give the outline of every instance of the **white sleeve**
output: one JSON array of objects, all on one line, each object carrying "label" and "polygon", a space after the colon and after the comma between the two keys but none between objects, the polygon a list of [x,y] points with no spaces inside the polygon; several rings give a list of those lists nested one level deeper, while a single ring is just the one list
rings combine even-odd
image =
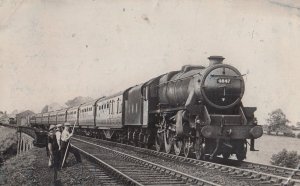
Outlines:
[{"label": "white sleeve", "polygon": [[56,132],[56,137],[59,148],[60,150],[61,146],[61,142],[60,144],[61,138],[61,133],[60,132]]}]

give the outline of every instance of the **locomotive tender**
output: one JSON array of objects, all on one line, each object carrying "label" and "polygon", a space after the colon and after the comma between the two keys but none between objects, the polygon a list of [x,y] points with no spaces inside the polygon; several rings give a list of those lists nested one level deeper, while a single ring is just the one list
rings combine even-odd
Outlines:
[{"label": "locomotive tender", "polygon": [[210,63],[208,67],[187,65],[182,67],[181,71],[173,71],[154,78],[142,84],[127,89],[114,95],[107,97],[102,97],[93,101],[69,108],[42,114],[36,114],[29,120],[33,126],[45,128],[50,124],[55,124],[67,122],[77,122],[75,131],[79,134],[134,144],[143,147],[149,148],[154,146],[158,152],[163,150],[169,154],[173,148],[176,155],[183,153],[186,157],[193,154],[199,159],[206,158],[207,154],[211,159],[220,154],[227,159],[230,155],[235,154],[238,160],[242,160],[246,158],[248,139],[250,142],[250,150],[254,151],[254,140],[262,136],[263,132],[262,127],[258,125],[254,116],[255,107],[244,107],[241,101],[245,88],[243,77],[237,69],[232,66],[223,63],[224,58],[221,56],[209,56]]}]

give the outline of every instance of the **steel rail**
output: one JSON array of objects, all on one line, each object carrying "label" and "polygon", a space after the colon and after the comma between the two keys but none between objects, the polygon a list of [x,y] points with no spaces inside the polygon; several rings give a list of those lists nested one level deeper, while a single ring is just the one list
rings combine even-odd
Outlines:
[{"label": "steel rail", "polygon": [[[73,147],[78,150],[83,154],[88,157],[91,158],[96,161],[96,162],[102,166],[103,166],[110,171],[111,171],[119,175],[119,178],[123,178],[123,180],[125,179],[127,183],[129,183],[141,186],[144,185],[136,181],[124,174],[118,170],[116,169],[112,166],[106,163],[100,159],[93,155],[80,148],[75,145],[72,144],[72,148]],[[74,137],[73,139],[75,139]]]},{"label": "steel rail", "polygon": [[[257,181],[261,180],[261,183],[267,184],[264,182],[268,182],[276,184],[275,185],[279,184],[290,185],[300,186],[300,180],[298,179],[291,179],[290,177],[286,177],[282,176],[254,170],[232,166],[225,165],[217,163],[202,160],[198,160],[190,158],[186,158],[181,156],[177,156],[172,154],[168,154],[163,152],[158,152],[154,150],[147,149],[133,146],[119,143],[110,141],[93,138],[90,137],[80,136],[81,137],[87,138],[89,140],[94,140],[111,145],[117,146],[123,148],[131,149],[135,151],[140,152],[147,154],[151,154],[157,156],[178,160],[181,162],[190,163],[197,166],[213,169],[220,169],[221,172],[227,173],[233,175],[234,175],[238,178],[243,179],[253,180]],[[287,170],[289,171],[291,170],[290,168],[278,167],[283,170]],[[294,169],[291,169],[295,171],[298,172],[298,170]],[[269,166],[273,168],[278,166]],[[267,166],[269,165],[265,165],[263,166]],[[252,164],[255,165],[255,163]]]},{"label": "steel rail", "polygon": [[[201,179],[184,173],[179,171],[175,170],[169,168],[140,158],[115,150],[99,145],[94,143],[73,137],[73,140],[78,141],[95,146],[96,147],[101,148],[119,155],[127,159],[132,160],[139,163],[139,164],[146,165],[152,168],[153,169],[168,173],[170,175],[174,175],[178,178],[182,178],[183,180],[192,184],[206,185],[215,186],[219,186],[219,184],[218,184]],[[122,172],[115,169],[117,171],[121,174],[122,174]],[[142,185],[144,185],[138,182],[136,182],[137,184]],[[79,150],[80,150],[78,147],[76,148]],[[131,177],[126,176],[129,178]]]}]

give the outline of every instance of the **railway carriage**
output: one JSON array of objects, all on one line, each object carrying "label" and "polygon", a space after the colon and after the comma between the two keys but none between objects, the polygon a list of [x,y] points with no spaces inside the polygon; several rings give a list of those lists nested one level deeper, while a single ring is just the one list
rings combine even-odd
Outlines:
[{"label": "railway carriage", "polygon": [[[78,113],[80,105],[78,106],[76,106],[68,108],[66,112],[66,122],[70,122],[68,123],[73,124],[77,122],[78,120]],[[78,126],[78,123],[77,124]]]},{"label": "railway carriage", "polygon": [[67,117],[66,113],[67,109],[60,109],[62,110],[58,110],[57,113],[57,124],[64,124],[66,121],[66,115]]},{"label": "railway carriage", "polygon": [[42,115],[42,119],[41,124],[44,126],[48,126],[49,124],[49,113],[47,112],[48,113],[43,113]]},{"label": "railway carriage", "polygon": [[100,133],[100,134],[102,138],[123,140],[120,138],[122,137],[123,121],[123,108],[122,110],[123,104],[123,93],[125,92],[120,92],[110,96],[101,98],[96,101],[95,107],[97,111],[96,110],[95,117],[95,126]]},{"label": "railway carriage", "polygon": [[95,104],[97,100],[93,100],[93,101],[80,105],[78,113],[79,114],[78,119],[78,124],[80,127],[87,128],[85,127],[90,128],[88,127],[94,128],[95,126],[95,117],[94,115],[96,111],[95,108]]},{"label": "railway carriage", "polygon": [[57,112],[59,111],[53,111],[49,113],[49,125],[56,125],[57,123]]},{"label": "railway carriage", "polygon": [[40,125],[42,125],[42,113],[39,113],[35,115],[36,118],[35,123],[37,126]]}]

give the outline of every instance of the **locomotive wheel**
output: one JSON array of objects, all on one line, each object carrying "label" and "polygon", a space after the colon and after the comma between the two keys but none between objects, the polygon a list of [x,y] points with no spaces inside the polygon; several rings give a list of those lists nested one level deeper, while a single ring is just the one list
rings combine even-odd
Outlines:
[{"label": "locomotive wheel", "polygon": [[175,140],[174,143],[174,147],[175,155],[179,156],[182,150],[183,143],[182,140]]},{"label": "locomotive wheel", "polygon": [[242,142],[241,142],[237,145],[236,149],[237,147],[236,152],[236,156],[238,161],[242,161],[246,158],[247,148],[247,144]]},{"label": "locomotive wheel", "polygon": [[144,136],[144,135],[141,131],[138,135],[138,141],[137,139],[138,147],[139,147],[143,148],[144,144],[143,142]]},{"label": "locomotive wheel", "polygon": [[149,134],[145,134],[144,136],[143,134],[143,138],[144,148],[148,149],[149,147],[149,143],[150,135]]},{"label": "locomotive wheel", "polygon": [[192,146],[191,141],[189,137],[184,137],[183,144],[183,148],[184,156],[187,157],[189,156],[191,147]]},{"label": "locomotive wheel", "polygon": [[157,152],[161,151],[163,143],[163,138],[162,134],[156,134],[155,139],[155,145],[156,151],[159,151]]},{"label": "locomotive wheel", "polygon": [[171,130],[165,130],[164,133],[164,139],[165,151],[166,153],[170,153],[170,152],[172,148],[172,143],[173,137],[172,132],[169,131]]},{"label": "locomotive wheel", "polygon": [[239,150],[238,151],[236,154],[237,160],[239,161],[243,161],[246,157],[246,151],[243,149]]},{"label": "locomotive wheel", "polygon": [[130,145],[130,138],[131,132],[128,128],[127,137],[126,144],[129,145]]},{"label": "locomotive wheel", "polygon": [[195,150],[195,155],[197,160],[203,159],[204,153],[204,145],[202,143],[202,139],[198,138],[197,138],[195,142],[194,148]]},{"label": "locomotive wheel", "polygon": [[229,158],[231,154],[228,152],[223,152],[222,155],[224,160],[230,159]]},{"label": "locomotive wheel", "polygon": [[139,141],[138,136],[138,131],[134,131],[132,135],[132,141],[134,146],[138,147],[139,146],[139,142],[138,139]]},{"label": "locomotive wheel", "polygon": [[243,161],[245,158],[245,154],[243,153],[236,153],[237,160],[239,161]]}]

